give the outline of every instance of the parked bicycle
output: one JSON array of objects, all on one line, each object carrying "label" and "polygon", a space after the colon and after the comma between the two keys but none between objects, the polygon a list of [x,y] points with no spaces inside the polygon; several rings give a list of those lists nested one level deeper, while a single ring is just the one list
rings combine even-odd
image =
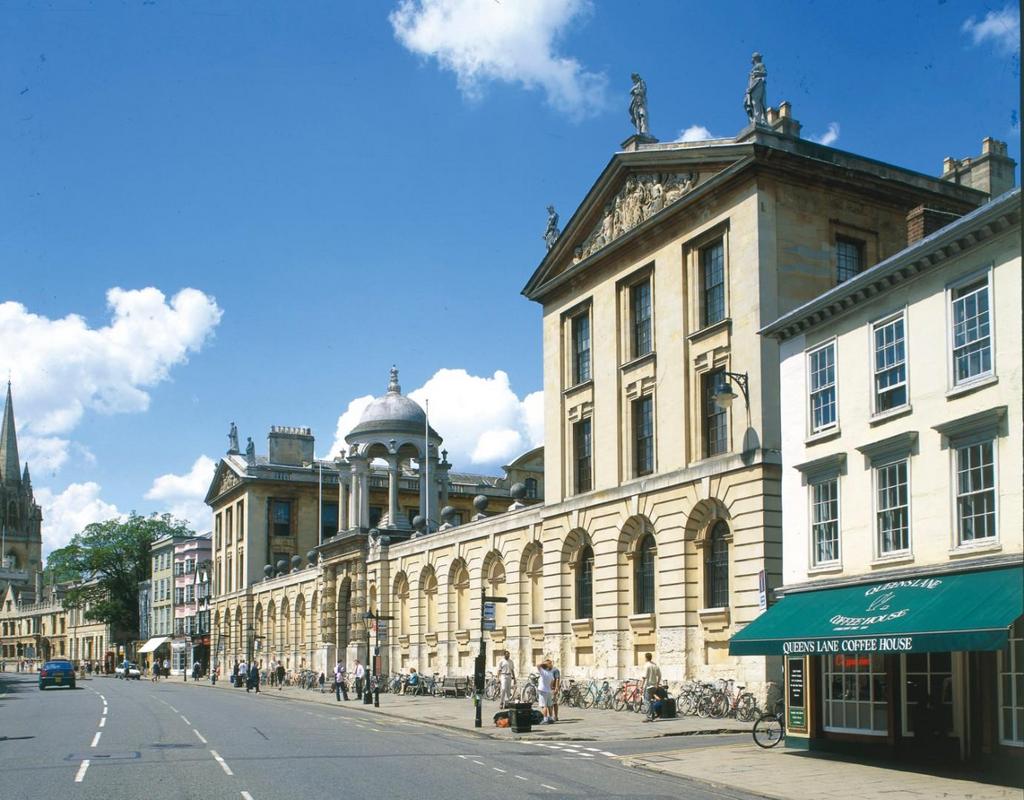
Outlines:
[{"label": "parked bicycle", "polygon": [[785,738],[785,711],[783,702],[778,700],[772,713],[764,713],[754,724],[752,732],[754,741],[758,746],[767,749],[772,748]]}]

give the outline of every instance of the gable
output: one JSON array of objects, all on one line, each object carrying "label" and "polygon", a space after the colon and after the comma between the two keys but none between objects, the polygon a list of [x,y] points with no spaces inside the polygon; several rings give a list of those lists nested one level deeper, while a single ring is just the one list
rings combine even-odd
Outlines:
[{"label": "gable", "polygon": [[204,502],[209,505],[217,498],[241,484],[243,480],[227,462],[223,458],[219,463]]}]

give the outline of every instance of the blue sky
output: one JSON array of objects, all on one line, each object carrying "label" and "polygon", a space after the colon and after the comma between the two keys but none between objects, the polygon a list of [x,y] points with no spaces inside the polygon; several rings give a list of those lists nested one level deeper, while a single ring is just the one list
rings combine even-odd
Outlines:
[{"label": "blue sky", "polygon": [[977,155],[984,135],[1006,140],[1019,161],[1019,19],[1013,6],[973,2],[862,3],[743,3],[421,0],[410,2],[67,2],[6,2],[0,24],[0,370],[12,373],[23,448],[43,502],[48,547],[60,543],[87,522],[116,512],[171,509],[203,525],[200,497],[231,420],[263,450],[270,424],[311,425],[323,456],[369,395],[384,392],[389,365],[398,364],[406,392],[427,386],[436,426],[451,444],[457,469],[491,471],[540,438],[540,310],[518,294],[543,254],[544,207],[554,202],[565,221],[630,129],[627,107],[630,72],[640,71],[648,85],[652,133],[666,141],[690,131],[731,137],[746,124],[741,102],[752,50],[764,52],[771,105],[788,98],[808,138],[835,132],[833,146],[936,175],[944,156]]}]

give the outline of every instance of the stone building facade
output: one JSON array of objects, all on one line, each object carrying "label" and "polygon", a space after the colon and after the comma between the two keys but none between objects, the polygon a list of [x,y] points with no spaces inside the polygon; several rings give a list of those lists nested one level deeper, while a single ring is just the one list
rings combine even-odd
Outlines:
[{"label": "stone building facade", "polygon": [[0,543],[0,589],[10,584],[32,587],[35,579],[34,574],[42,569],[41,508],[35,501],[28,464],[20,465],[11,384],[8,382],[2,421],[0,425]]},{"label": "stone building facade", "polygon": [[[424,429],[424,412],[391,386],[350,436],[351,451],[335,465],[314,463],[309,431],[272,431],[270,459],[231,453],[222,460],[207,499],[215,514],[214,560],[221,559],[213,630],[226,642],[225,657],[240,657],[252,637],[294,667],[365,659],[379,643],[382,671],[411,667],[446,674],[469,674],[481,634],[481,594],[502,596],[488,650],[509,649],[523,673],[544,654],[553,655],[566,675],[622,678],[639,674],[644,652],[652,652],[667,679],[734,677],[754,689],[781,678],[781,658],[729,655],[729,638],[759,615],[782,580],[782,448],[778,343],[758,334],[764,325],[907,247],[907,214],[921,206],[960,216],[985,202],[993,186],[956,178],[962,171],[931,177],[801,139],[788,102],[730,139],[662,144],[648,135],[631,137],[611,159],[525,286],[523,294],[542,306],[545,427],[542,474],[537,453],[527,460],[541,477],[543,503],[526,504],[526,473],[512,503],[493,504],[495,492],[474,490],[444,498],[446,459],[437,457],[438,435]],[[338,531],[327,538],[317,503],[319,487],[334,482],[338,496]],[[424,475],[407,473],[403,464],[421,458],[424,442],[433,483],[424,495]],[[276,435],[293,438],[289,459],[274,456]],[[410,527],[406,491],[424,518]],[[280,496],[293,499],[278,519],[274,504]],[[486,495],[474,511],[466,506],[474,494]]]}]

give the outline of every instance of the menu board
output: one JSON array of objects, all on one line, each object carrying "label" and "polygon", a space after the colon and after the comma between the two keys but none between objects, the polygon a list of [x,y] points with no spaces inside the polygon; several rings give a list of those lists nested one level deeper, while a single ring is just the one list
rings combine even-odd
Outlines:
[{"label": "menu board", "polygon": [[787,718],[787,729],[797,732],[807,732],[806,695],[806,660],[803,656],[786,658],[787,666],[786,684],[787,694],[786,710]]}]

